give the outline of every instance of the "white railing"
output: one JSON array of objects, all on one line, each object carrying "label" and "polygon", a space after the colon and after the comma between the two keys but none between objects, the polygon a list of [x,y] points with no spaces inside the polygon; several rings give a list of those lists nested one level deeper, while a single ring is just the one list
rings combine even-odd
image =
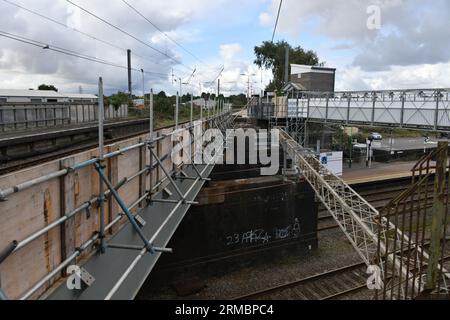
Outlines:
[{"label": "white railing", "polygon": [[263,103],[253,108],[252,115],[258,118],[269,119],[273,117],[290,119],[295,118],[302,118],[311,122],[325,122],[352,125],[366,125],[375,126],[429,130],[450,131],[450,89],[415,89],[413,90],[373,91],[363,92],[299,92],[297,97],[290,98],[288,103],[278,105]]},{"label": "white railing", "polygon": [[[391,248],[402,248],[401,243],[411,243],[406,235],[392,223],[388,222],[385,217],[381,217],[378,211],[345,182],[322,165],[314,153],[305,149],[293,139],[285,131],[280,130],[280,140],[286,152],[292,160],[293,167],[304,177],[314,190],[317,196],[333,217],[359,255],[367,266],[376,265],[380,267],[381,279],[384,279],[384,263],[378,259],[378,250],[387,257],[389,264],[394,266],[397,273],[408,275],[408,266],[402,262],[402,251]],[[421,248],[415,245],[414,249],[421,254],[428,260],[430,256]],[[420,292],[417,282],[410,283],[415,287],[416,292]]]}]

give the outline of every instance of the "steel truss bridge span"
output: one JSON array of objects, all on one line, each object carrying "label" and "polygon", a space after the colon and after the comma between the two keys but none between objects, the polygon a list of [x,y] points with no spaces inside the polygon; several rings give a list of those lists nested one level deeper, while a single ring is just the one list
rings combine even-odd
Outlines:
[{"label": "steel truss bridge span", "polygon": [[[398,248],[406,248],[409,243],[411,248],[411,241],[401,230],[380,213],[345,182],[322,165],[314,153],[304,148],[298,143],[285,131],[280,130],[280,141],[285,151],[292,161],[293,168],[306,179],[316,193],[317,197],[329,211],[350,242],[367,266],[379,266],[382,280],[386,278],[384,264],[379,257],[384,257],[397,273],[403,275],[404,279],[408,279],[409,271],[408,265],[402,261],[404,252]],[[421,246],[415,244],[411,249],[428,261],[430,257]],[[416,281],[411,280],[410,287],[415,287],[415,292],[420,293],[421,289]]]}]

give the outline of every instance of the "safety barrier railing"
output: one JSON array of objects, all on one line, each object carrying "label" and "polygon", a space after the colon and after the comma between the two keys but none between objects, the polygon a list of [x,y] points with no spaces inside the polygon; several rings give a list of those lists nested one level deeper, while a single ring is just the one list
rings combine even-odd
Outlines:
[{"label": "safety barrier railing", "polygon": [[[388,243],[388,252],[379,252],[380,260],[386,260],[386,256],[398,251],[402,253],[400,256],[402,265],[406,267],[406,274],[398,273],[390,266],[385,263],[383,267],[385,271],[383,281],[385,285],[377,293],[377,297],[384,299],[394,299],[403,298],[414,299],[421,295],[428,294],[442,295],[447,298],[450,291],[450,275],[447,270],[449,266],[447,262],[449,258],[446,254],[448,227],[450,181],[449,177],[448,148],[448,143],[440,141],[437,149],[422,157],[412,169],[413,175],[411,186],[394,198],[384,207],[379,212],[388,222],[393,220],[398,229],[408,236],[409,241]],[[426,246],[430,246],[429,255],[417,250]],[[412,282],[416,286],[411,286]]]},{"label": "safety barrier railing", "polygon": [[[404,90],[329,92],[314,92],[302,91],[297,93],[296,97],[281,97],[287,101],[282,101],[278,97],[274,104],[269,103],[263,99],[257,106],[252,106],[251,116],[255,118],[270,120],[284,119],[301,118],[311,122],[330,123],[349,125],[364,125],[425,130],[450,131],[450,89],[412,89]],[[296,111],[295,101],[299,109],[304,111]]]},{"label": "safety barrier railing", "polygon": [[[317,196],[333,217],[359,255],[368,266],[375,266],[380,267],[381,279],[387,278],[385,264],[386,262],[399,274],[407,276],[408,268],[402,261],[403,252],[398,249],[404,244],[412,243],[408,236],[390,220],[383,216],[370,204],[340,178],[334,174],[321,164],[314,153],[302,147],[285,131],[280,130],[280,141],[291,159],[294,167],[308,182],[315,191]],[[415,250],[429,260],[429,256],[421,246],[415,244]],[[416,282],[410,280],[410,286],[415,287],[416,292],[421,292]],[[396,251],[391,248],[394,243],[398,245]]]},{"label": "safety barrier railing", "polygon": [[[148,252],[170,252],[170,249],[155,247],[153,243],[157,236],[173,214],[183,204],[193,204],[194,202],[186,200],[186,196],[199,180],[208,180],[203,174],[211,163],[209,161],[201,172],[193,161],[189,162],[197,176],[189,177],[182,174],[185,163],[173,165],[172,170],[168,170],[163,163],[170,158],[171,152],[165,154],[161,156],[153,150],[157,144],[164,139],[170,138],[177,133],[179,125],[178,120],[179,107],[178,102],[175,109],[175,130],[169,133],[155,136],[154,127],[153,104],[153,92],[150,97],[149,132],[149,137],[141,142],[104,154],[105,147],[103,135],[104,120],[101,116],[98,123],[99,133],[99,152],[98,156],[16,185],[0,189],[0,201],[8,201],[8,197],[54,179],[60,178],[89,167],[93,166],[99,175],[99,193],[75,208],[66,212],[60,217],[20,241],[14,240],[0,252],[0,264],[14,254],[45,234],[46,234],[94,206],[99,210],[100,225],[98,231],[86,241],[81,244],[52,270],[25,292],[18,297],[23,300],[31,298],[53,278],[63,273],[65,268],[74,260],[98,242],[100,251],[104,253],[111,246],[134,250],[141,250],[139,254],[109,293],[106,298],[111,298],[141,258]],[[109,159],[116,158],[134,150],[148,148],[150,155],[150,163],[140,170],[124,178],[114,186],[107,174],[106,175],[104,162]],[[132,210],[141,205],[144,201],[149,202],[164,202],[176,204],[150,240],[142,232],[139,225],[139,218],[137,214],[133,214]],[[122,221],[125,216],[142,241],[142,245],[137,248],[118,244],[108,246],[105,242],[107,232],[111,233],[114,227]],[[131,205],[127,206],[119,194],[119,190],[135,179],[150,175],[150,188],[141,194]],[[204,118],[202,109],[200,115],[201,126],[215,126],[223,130],[228,126],[233,119],[229,110],[225,110],[220,105]],[[105,225],[105,200],[114,199],[121,209],[117,216]],[[177,191],[179,199],[174,201],[161,199],[154,199],[152,196],[156,191],[166,189],[169,184]],[[175,174],[179,174],[176,179],[189,179],[193,181],[192,185],[186,193],[181,192],[172,177]],[[185,129],[189,130],[192,137],[195,126],[193,120],[193,106],[191,102],[190,120]],[[163,170],[164,177],[158,178],[152,183],[152,174],[155,169]],[[103,83],[100,77],[99,84],[99,97],[103,97]],[[99,98],[99,112],[103,115],[103,101]],[[7,294],[0,288],[0,299],[7,299]],[[188,151],[189,159],[192,160],[192,152]],[[196,142],[192,138],[190,145]],[[183,144],[184,153],[187,146]]]}]

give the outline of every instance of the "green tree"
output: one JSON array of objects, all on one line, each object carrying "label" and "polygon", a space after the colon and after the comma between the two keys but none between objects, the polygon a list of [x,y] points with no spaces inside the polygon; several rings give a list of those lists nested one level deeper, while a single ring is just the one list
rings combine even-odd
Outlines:
[{"label": "green tree", "polygon": [[38,86],[38,90],[42,90],[53,91],[58,92],[58,90],[54,85],[50,85],[42,84]]},{"label": "green tree", "polygon": [[113,109],[118,110],[120,106],[124,104],[128,104],[130,107],[130,102],[129,95],[126,93],[120,91],[116,94],[111,95],[108,99],[109,104],[110,104],[115,108]]},{"label": "green tree", "polygon": [[247,103],[247,98],[245,94],[241,94],[237,95],[231,95],[229,98],[230,103],[234,104],[233,105],[233,107],[241,107],[246,105]]},{"label": "green tree", "polygon": [[264,41],[262,45],[254,48],[256,58],[254,62],[260,68],[272,69],[273,77],[273,81],[265,89],[269,91],[278,91],[282,90],[284,82],[284,77],[285,57],[286,47],[289,47],[289,64],[318,65],[324,65],[319,63],[319,59],[316,53],[311,50],[305,51],[301,46],[293,47],[285,41],[278,41],[276,44],[269,41]]},{"label": "green tree", "polygon": [[174,111],[173,105],[175,102],[175,97],[170,97],[166,95],[164,91],[161,91],[154,99],[154,112],[156,117],[162,120],[167,119],[171,120],[173,119]]}]

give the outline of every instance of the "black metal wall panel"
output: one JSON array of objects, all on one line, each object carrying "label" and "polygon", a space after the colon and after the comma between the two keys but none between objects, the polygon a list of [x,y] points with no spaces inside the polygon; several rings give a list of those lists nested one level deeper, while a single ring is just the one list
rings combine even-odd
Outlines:
[{"label": "black metal wall panel", "polygon": [[247,185],[249,189],[236,190],[225,195],[219,200],[220,193],[211,192],[210,197],[219,202],[213,204],[192,206],[169,244],[174,250],[174,254],[162,256],[151,276],[150,281],[168,277],[185,272],[187,277],[208,274],[218,274],[261,261],[270,261],[287,253],[292,254],[299,254],[307,252],[317,247],[317,217],[318,205],[315,201],[312,189],[304,182],[283,184],[283,179],[271,183],[251,185]]}]

